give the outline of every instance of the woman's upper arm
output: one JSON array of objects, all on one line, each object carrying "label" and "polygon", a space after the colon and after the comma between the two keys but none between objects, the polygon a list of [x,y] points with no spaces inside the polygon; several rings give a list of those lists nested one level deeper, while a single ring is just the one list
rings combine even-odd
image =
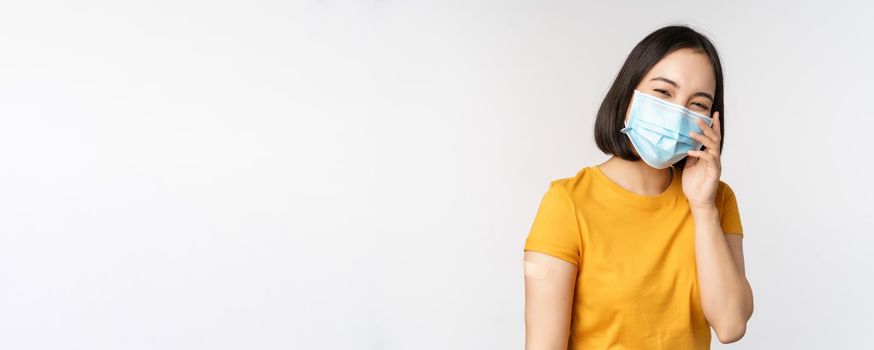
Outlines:
[{"label": "woman's upper arm", "polygon": [[529,250],[524,252],[525,288],[525,300],[526,350],[557,349],[567,349],[574,293],[577,275],[577,265],[556,257],[543,253]]}]

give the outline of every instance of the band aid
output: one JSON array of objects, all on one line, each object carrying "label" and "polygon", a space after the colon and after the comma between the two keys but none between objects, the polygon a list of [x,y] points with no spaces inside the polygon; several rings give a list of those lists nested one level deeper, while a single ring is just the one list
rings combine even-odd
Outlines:
[{"label": "band aid", "polygon": [[549,272],[549,267],[545,263],[539,262],[530,261],[524,260],[524,273],[526,278],[529,278],[541,280],[546,278]]}]

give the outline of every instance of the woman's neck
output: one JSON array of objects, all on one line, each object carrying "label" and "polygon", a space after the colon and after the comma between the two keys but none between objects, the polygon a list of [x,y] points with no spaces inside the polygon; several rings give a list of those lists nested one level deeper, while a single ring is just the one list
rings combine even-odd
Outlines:
[{"label": "woman's neck", "polygon": [[608,160],[598,165],[602,173],[614,182],[631,192],[643,195],[657,195],[663,193],[670,186],[672,179],[672,173],[670,168],[662,169],[658,169],[651,167],[642,161],[628,161],[612,155]]}]

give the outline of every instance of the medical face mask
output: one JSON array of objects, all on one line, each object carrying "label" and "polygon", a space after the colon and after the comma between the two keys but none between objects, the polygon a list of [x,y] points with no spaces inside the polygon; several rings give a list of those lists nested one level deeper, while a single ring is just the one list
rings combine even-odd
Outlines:
[{"label": "medical face mask", "polygon": [[686,156],[688,151],[701,149],[702,144],[689,136],[691,130],[703,135],[703,130],[696,125],[696,119],[702,119],[708,126],[712,126],[714,119],[692,111],[682,106],[665,101],[657,97],[635,90],[630,108],[630,114],[625,123],[625,127],[619,131],[628,136],[632,144],[644,162],[653,168],[662,169],[669,167]]}]

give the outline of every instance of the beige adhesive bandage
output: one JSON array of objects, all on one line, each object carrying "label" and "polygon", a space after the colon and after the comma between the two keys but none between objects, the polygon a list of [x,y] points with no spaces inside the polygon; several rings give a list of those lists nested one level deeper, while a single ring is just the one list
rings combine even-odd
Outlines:
[{"label": "beige adhesive bandage", "polygon": [[549,272],[549,266],[542,262],[537,262],[525,260],[524,263],[524,273],[526,278],[531,278],[541,280],[546,278]]}]

